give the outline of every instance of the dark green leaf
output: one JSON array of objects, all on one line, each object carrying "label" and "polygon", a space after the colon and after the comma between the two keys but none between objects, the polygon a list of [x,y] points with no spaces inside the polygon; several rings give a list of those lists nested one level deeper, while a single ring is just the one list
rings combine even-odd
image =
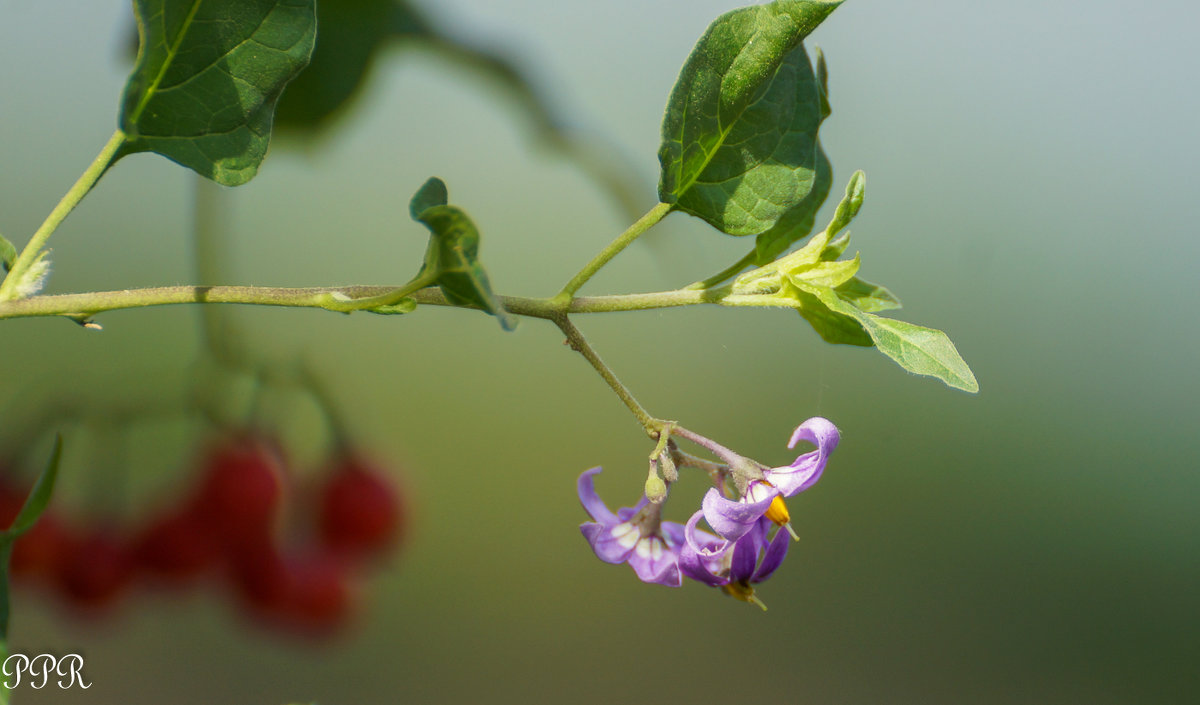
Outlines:
[{"label": "dark green leaf", "polygon": [[817,130],[827,104],[817,77],[801,42],[841,1],[782,0],[727,12],[712,23],[689,57],[672,92],[664,119],[659,157],[662,168],[659,187],[660,200],[699,217],[730,235],[759,234],[773,227],[785,213],[803,202],[814,189],[818,161]]},{"label": "dark green leaf", "polygon": [[[430,228],[431,235],[422,272],[433,272],[435,280],[448,301],[457,305],[477,307],[496,317],[505,331],[512,331],[516,325],[516,318],[507,312],[498,298],[493,292],[486,271],[478,259],[479,233],[469,216],[458,207],[447,205],[434,205],[425,209],[413,217]],[[438,194],[445,200],[445,187],[439,179],[430,179],[418,192],[409,208],[414,209],[422,202],[436,201]]]},{"label": "dark green leaf", "polygon": [[401,0],[323,0],[317,4],[317,20],[319,31],[310,63],[288,86],[279,102],[276,114],[276,127],[281,130],[312,131],[321,129],[359,93],[365,83],[374,62],[391,38],[407,36],[426,36],[430,34],[428,23],[409,3]]},{"label": "dark green leaf", "polygon": [[445,183],[437,177],[430,177],[417,191],[410,200],[409,208],[411,217],[419,222],[421,213],[430,208],[437,206],[443,206],[448,204],[448,192]]},{"label": "dark green leaf", "polygon": [[816,157],[814,181],[808,195],[785,213],[773,227],[757,235],[755,244],[756,256],[756,264],[763,265],[775,260],[793,244],[811,233],[817,212],[828,196],[832,186],[832,166],[818,141],[816,148]]},{"label": "dark green leaf", "polygon": [[10,270],[14,261],[17,257],[17,251],[14,245],[0,234],[0,263],[6,272]]},{"label": "dark green leaf", "polygon": [[286,83],[308,63],[316,31],[314,0],[134,0],[140,42],[137,62],[125,89],[120,124],[127,137],[120,155],[146,151],[157,152],[223,185],[239,185],[254,177],[267,150],[275,104]]}]

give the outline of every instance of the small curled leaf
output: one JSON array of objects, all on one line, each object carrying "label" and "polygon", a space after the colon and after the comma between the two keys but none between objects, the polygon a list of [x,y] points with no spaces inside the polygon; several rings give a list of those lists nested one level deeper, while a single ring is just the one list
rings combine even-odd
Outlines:
[{"label": "small curled leaf", "polygon": [[431,233],[423,267],[418,277],[429,276],[435,281],[448,301],[456,305],[476,307],[496,317],[503,329],[509,332],[515,328],[517,319],[505,310],[498,296],[492,291],[488,275],[478,257],[480,235],[470,217],[460,208],[446,204],[448,196],[445,184],[435,177],[428,180],[416,193],[410,203],[410,211],[415,219],[428,227]]},{"label": "small curled leaf", "polygon": [[448,192],[445,183],[437,177],[431,177],[420,187],[410,200],[409,209],[412,220],[420,221],[421,213],[430,208],[437,206],[444,206],[448,204]]}]

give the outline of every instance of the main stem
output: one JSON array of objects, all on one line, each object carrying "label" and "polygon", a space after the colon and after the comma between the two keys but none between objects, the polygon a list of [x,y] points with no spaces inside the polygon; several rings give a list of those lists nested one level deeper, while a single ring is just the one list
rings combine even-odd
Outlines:
[{"label": "main stem", "polygon": [[13,264],[11,271],[0,285],[0,302],[12,300],[17,296],[16,287],[42,251],[50,236],[70,213],[95,185],[113,162],[126,137],[125,133],[118,128],[91,164],[62,198],[34,234]]},{"label": "main stem", "polygon": [[645,232],[662,220],[671,211],[671,205],[660,202],[634,223],[596,256],[567,283],[554,299],[569,302],[574,295],[590,278],[613,258]]}]

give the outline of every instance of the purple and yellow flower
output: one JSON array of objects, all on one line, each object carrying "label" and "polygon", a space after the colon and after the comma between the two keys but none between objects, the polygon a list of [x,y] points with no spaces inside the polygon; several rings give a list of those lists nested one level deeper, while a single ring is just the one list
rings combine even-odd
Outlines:
[{"label": "purple and yellow flower", "polygon": [[759,520],[765,517],[795,537],[790,525],[790,517],[784,498],[793,496],[809,488],[817,482],[825,466],[829,455],[836,447],[840,439],[839,432],[831,422],[821,417],[813,417],[801,424],[792,434],[788,447],[793,448],[801,441],[812,443],[817,448],[798,457],[790,465],[773,468],[734,468],[734,482],[743,493],[739,500],[726,499],[717,488],[709,489],[702,501],[702,512],[709,525],[726,541],[735,542],[759,525]]},{"label": "purple and yellow flower", "polygon": [[621,507],[614,515],[595,491],[592,477],[602,470],[597,466],[581,474],[577,486],[580,502],[594,521],[581,524],[580,529],[598,557],[605,562],[615,564],[628,562],[640,579],[645,582],[677,587],[683,583],[678,566],[679,550],[684,541],[682,524],[661,521],[661,505],[649,503],[645,497],[634,507]]},{"label": "purple and yellow flower", "polygon": [[[662,505],[650,503],[644,496],[635,507],[621,507],[614,515],[595,491],[592,477],[602,470],[598,467],[586,471],[580,476],[577,485],[579,500],[594,521],[583,523],[579,528],[599,559],[608,563],[618,564],[628,562],[641,581],[674,587],[682,586],[682,576],[679,569],[679,553],[684,544],[684,525],[661,520]],[[700,531],[697,542],[711,549],[723,544],[719,538]]]},{"label": "purple and yellow flower", "polygon": [[735,541],[728,542],[714,549],[703,537],[709,535],[697,529],[697,523],[705,515],[703,510],[695,513],[684,528],[685,544],[680,553],[679,566],[685,576],[711,586],[720,587],[727,594],[737,599],[757,605],[765,610],[766,606],[755,595],[753,585],[766,580],[781,564],[787,553],[789,543],[786,531],[777,530],[773,539],[767,540],[771,522],[762,517]]}]

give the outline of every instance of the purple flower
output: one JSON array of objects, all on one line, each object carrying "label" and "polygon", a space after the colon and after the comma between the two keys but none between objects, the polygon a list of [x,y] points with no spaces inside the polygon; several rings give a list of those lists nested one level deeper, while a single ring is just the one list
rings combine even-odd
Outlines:
[{"label": "purple flower", "polygon": [[[683,524],[661,521],[661,505],[649,503],[645,496],[634,508],[622,507],[614,515],[595,492],[592,477],[602,469],[598,467],[586,471],[580,476],[577,485],[579,498],[584,508],[595,521],[583,523],[579,528],[601,561],[615,564],[628,562],[642,582],[678,587],[683,583],[678,564],[680,548],[684,545]],[[722,543],[715,537],[711,537],[717,544]]]},{"label": "purple flower", "polygon": [[780,529],[769,542],[767,538],[771,522],[761,517],[738,539],[715,548],[702,537],[709,535],[697,529],[697,523],[704,514],[702,510],[695,513],[685,527],[685,545],[681,550],[679,564],[681,571],[688,577],[711,586],[720,586],[723,591],[737,599],[757,605],[765,610],[766,606],[756,597],[752,585],[766,580],[781,564],[788,552],[788,534]]},{"label": "purple flower", "polygon": [[840,436],[835,426],[825,418],[813,417],[801,424],[792,435],[787,447],[792,448],[801,440],[814,444],[816,449],[800,456],[790,465],[766,469],[757,468],[735,469],[734,483],[743,491],[740,500],[727,499],[715,488],[708,490],[702,501],[702,512],[709,525],[721,536],[731,542],[737,541],[757,526],[763,517],[786,529],[794,538],[790,525],[790,518],[783,498],[793,496],[807,489],[817,482],[825,466],[829,455],[837,446]]}]

